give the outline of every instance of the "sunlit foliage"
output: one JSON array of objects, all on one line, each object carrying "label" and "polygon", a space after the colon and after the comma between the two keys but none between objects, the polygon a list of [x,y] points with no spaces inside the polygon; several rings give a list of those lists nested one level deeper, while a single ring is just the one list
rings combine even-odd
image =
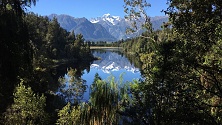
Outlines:
[{"label": "sunlit foliage", "polygon": [[30,87],[25,87],[25,85],[23,85],[23,81],[22,80],[18,87],[17,86],[14,95],[14,103],[10,106],[12,107],[8,108],[6,113],[5,114],[5,123],[9,125],[14,124],[22,125],[23,124],[47,124],[47,114],[44,109],[46,105],[46,97],[43,95],[39,96],[41,95],[36,94],[32,91]]}]

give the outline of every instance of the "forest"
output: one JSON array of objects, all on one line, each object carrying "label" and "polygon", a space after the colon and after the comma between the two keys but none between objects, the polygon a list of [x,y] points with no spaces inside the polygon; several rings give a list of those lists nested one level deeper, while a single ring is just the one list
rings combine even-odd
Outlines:
[{"label": "forest", "polygon": [[165,22],[162,26],[162,30],[154,31],[150,22],[149,15],[145,10],[151,6],[146,0],[125,0],[124,10],[126,19],[132,20],[132,28],[127,30],[127,32],[135,32],[138,26],[136,20],[141,17],[145,18],[143,25],[145,32],[138,37],[120,41],[115,44],[121,47],[126,54],[135,54],[141,63],[142,80],[123,83],[120,75],[120,80],[110,77],[109,81],[104,81],[97,73],[90,88],[90,97],[88,101],[80,101],[86,88],[85,82],[81,77],[81,72],[76,69],[81,67],[70,68],[66,71],[70,78],[69,80],[71,89],[65,90],[68,100],[64,101],[64,99],[53,93],[53,89],[65,82],[65,78],[54,79],[56,72],[54,69],[66,63],[81,63],[85,62],[89,63],[96,58],[90,53],[90,45],[84,42],[84,36],[77,34],[73,31],[69,32],[61,28],[56,18],[50,20],[46,17],[26,12],[27,7],[36,4],[36,0],[23,1],[21,0],[1,0],[0,4],[0,101],[0,124],[13,125],[35,124],[82,125],[178,125],[222,125],[222,2],[219,0],[166,0],[168,7],[164,12],[169,16],[169,22]]}]

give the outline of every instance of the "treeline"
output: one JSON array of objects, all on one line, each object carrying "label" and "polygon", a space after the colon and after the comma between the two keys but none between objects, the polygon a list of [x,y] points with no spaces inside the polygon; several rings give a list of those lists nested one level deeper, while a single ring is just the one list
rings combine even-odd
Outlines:
[{"label": "treeline", "polygon": [[85,43],[90,46],[94,46],[107,47],[120,47],[120,43],[124,41],[122,40],[121,40],[114,42],[100,41],[95,42],[93,41],[86,41]]},{"label": "treeline", "polygon": [[86,56],[87,58],[88,56],[88,60],[91,60],[92,58],[89,47],[88,45],[84,43],[84,40],[83,35],[79,34],[75,35],[74,31],[68,33],[65,29],[61,28],[56,18],[54,18],[50,21],[47,17],[39,16],[36,15],[32,13],[28,13],[25,17],[25,20],[28,26],[30,39],[34,52],[34,59],[40,61],[48,58],[57,60],[62,59],[70,59],[83,60],[87,60]]}]

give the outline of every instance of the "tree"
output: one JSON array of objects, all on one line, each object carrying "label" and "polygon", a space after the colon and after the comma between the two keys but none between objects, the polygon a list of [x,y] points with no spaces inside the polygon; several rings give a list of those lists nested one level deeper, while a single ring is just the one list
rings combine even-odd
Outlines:
[{"label": "tree", "polygon": [[[146,9],[151,6],[150,4],[145,1],[147,0],[124,0],[125,4],[124,7],[124,11],[126,14],[125,18],[131,21],[132,23],[132,28],[127,30],[127,32],[133,32],[137,30],[139,26],[140,28],[141,26],[147,30],[148,32],[152,32],[152,25],[150,21],[150,19],[147,14]],[[143,21],[140,21],[141,20]]]},{"label": "tree", "polygon": [[80,105],[76,106],[73,106],[73,108],[69,102],[67,105],[63,107],[64,108],[60,110],[58,114],[59,118],[57,121],[57,124],[60,125],[74,125],[81,124],[81,122],[80,118],[81,114]]},{"label": "tree", "polygon": [[[166,13],[170,15],[170,20],[174,28],[175,35],[180,39],[182,46],[178,46],[181,50],[183,54],[183,58],[181,54],[181,57],[189,68],[190,66],[190,74],[196,77],[190,77],[190,81],[192,81],[192,86],[190,86],[190,89],[197,89],[196,92],[194,91],[196,97],[194,97],[197,105],[199,105],[196,111],[200,111],[203,107],[205,111],[203,114],[206,114],[212,117],[205,120],[214,124],[221,124],[220,114],[215,115],[213,109],[221,110],[221,106],[218,105],[219,100],[221,100],[221,76],[221,72],[220,61],[212,55],[217,55],[217,58],[221,58],[218,50],[218,46],[220,49],[220,42],[221,36],[218,30],[221,25],[221,21],[222,17],[221,14],[221,10],[222,6],[221,1],[217,0],[199,1],[201,0],[181,1],[180,2],[173,0],[169,0],[169,7],[166,12]],[[211,64],[208,63],[211,62]]]},{"label": "tree", "polygon": [[48,30],[46,37],[47,43],[47,48],[51,58],[57,58],[57,59],[63,55],[63,53],[66,43],[66,38],[65,40],[66,35],[66,31],[60,27],[60,26],[56,18],[54,17],[52,21],[49,23]]},{"label": "tree", "polygon": [[74,30],[72,30],[69,35],[68,38],[68,42],[72,43],[73,42],[76,40]]},{"label": "tree", "polygon": [[74,46],[77,48],[79,48],[83,45],[84,41],[83,35],[81,34],[77,34],[76,39],[74,42]]},{"label": "tree", "polygon": [[95,85],[98,80],[102,80],[98,73],[96,73],[94,77],[93,85],[94,83]]},{"label": "tree", "polygon": [[128,91],[129,87],[127,83],[123,83],[122,80],[121,75],[119,81],[115,81],[115,78],[111,76],[108,82],[101,80],[98,74],[96,74],[94,80],[93,84],[90,87],[90,96],[88,111],[85,115],[89,117],[85,120],[89,119],[90,120],[90,124],[117,124],[123,122],[124,118],[125,117],[121,117],[121,113],[125,110],[125,106],[128,102],[129,104],[129,98]]},{"label": "tree", "polygon": [[15,11],[16,14],[20,16],[25,12],[23,11],[27,8],[25,7],[31,7],[32,3],[34,5],[36,5],[36,0],[25,0],[21,1],[15,0],[2,0],[1,2],[0,11],[7,11],[9,7],[10,8],[14,11]]},{"label": "tree", "polygon": [[7,106],[7,105],[13,101],[10,97],[10,95],[11,97],[13,92],[14,86],[16,86],[19,82],[18,77],[23,78],[32,71],[32,48],[30,44],[27,26],[24,20],[24,8],[22,7],[27,7],[27,5],[34,3],[35,5],[35,0],[31,1],[24,1],[22,2],[18,0],[1,0],[0,5],[0,60],[0,87],[0,92],[4,97],[5,98],[0,100],[0,105],[1,107],[0,112],[2,113]]},{"label": "tree", "polygon": [[[166,32],[168,27],[159,33],[153,35],[149,34],[143,37],[148,39],[146,51],[140,54],[140,57],[143,64],[143,68],[145,71],[145,80],[139,86],[132,90],[133,94],[135,97],[135,106],[130,107],[134,113],[134,120],[138,121],[143,124],[221,124],[221,114],[218,112],[222,110],[219,104],[221,99],[221,67],[220,61],[216,58],[220,58],[218,48],[220,48],[220,42],[221,37],[218,33],[218,26],[220,26],[221,14],[221,1],[204,1],[194,0],[188,1],[184,0],[180,1],[176,0],[169,0],[169,8],[165,11],[170,17],[170,22],[172,25],[170,32]],[[127,4],[133,7],[138,3],[143,7],[144,1],[136,1],[132,0]]]},{"label": "tree", "polygon": [[10,106],[12,107],[8,108],[6,113],[5,114],[5,123],[8,124],[47,124],[46,120],[47,116],[47,115],[44,110],[44,109],[46,105],[46,99],[44,95],[39,96],[41,95],[36,94],[32,91],[30,87],[26,87],[23,85],[23,81],[21,81],[21,83],[16,87],[14,95],[14,103]]},{"label": "tree", "polygon": [[188,1],[188,0],[179,1],[179,2],[175,0],[169,0],[169,6],[165,12],[170,16],[170,21],[172,24],[175,30],[185,39],[191,44],[193,44],[194,45],[189,45],[190,49],[198,50],[199,48],[199,53],[200,54],[192,52],[198,57],[196,58],[201,58],[204,53],[208,51],[208,50],[218,39],[218,37],[215,37],[214,31],[215,33],[217,26],[221,21],[222,18],[221,13],[221,9],[222,5],[220,0],[207,0],[203,1],[199,0],[192,0]]}]

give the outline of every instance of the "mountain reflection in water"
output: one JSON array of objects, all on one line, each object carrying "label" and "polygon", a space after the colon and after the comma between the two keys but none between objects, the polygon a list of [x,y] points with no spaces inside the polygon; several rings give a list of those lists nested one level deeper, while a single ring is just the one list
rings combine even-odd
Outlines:
[{"label": "mountain reflection in water", "polygon": [[[85,92],[83,96],[83,100],[81,101],[87,101],[89,98],[89,89],[91,84],[93,83],[95,74],[98,73],[100,77],[104,80],[108,81],[111,75],[112,76],[114,77],[116,82],[120,81],[120,76],[122,76],[123,83],[128,82],[130,82],[135,79],[138,80],[141,78],[141,74],[139,68],[134,66],[133,62],[137,64],[139,62],[135,62],[136,58],[132,57],[129,58],[133,59],[132,58],[135,60],[133,61],[129,61],[128,58],[119,51],[115,50],[94,50],[92,51],[94,56],[97,57],[101,58],[101,60],[96,60],[90,64],[87,69],[86,67],[83,73],[82,70],[75,72],[78,78],[81,73],[81,77],[84,83],[86,82],[87,87]],[[70,97],[69,96],[73,94],[68,91],[74,89],[69,87],[72,87],[69,82],[70,78],[67,74],[64,75],[65,79],[65,85],[59,88],[56,94],[62,96],[67,102],[67,99],[72,101],[72,97]],[[82,67],[80,63],[77,67]],[[69,92],[67,96],[66,92]],[[70,98],[66,98],[67,97],[69,97]]]},{"label": "mountain reflection in water", "polygon": [[[83,79],[86,80],[88,87],[93,83],[94,77],[97,72],[102,79],[107,80],[110,75],[114,76],[116,80],[119,80],[120,75],[123,74],[123,82],[131,81],[135,79],[139,79],[141,78],[141,74],[139,68],[135,67],[120,51],[108,50],[102,50],[104,51],[98,50],[94,50],[93,55],[96,57],[100,57],[101,59],[102,60],[97,60],[92,63],[90,67],[90,71],[88,72],[85,70],[83,75],[82,76]],[[89,92],[87,91],[84,95],[84,100],[89,98]]]},{"label": "mountain reflection in water", "polygon": [[115,71],[117,71],[117,72],[122,69],[126,70],[128,72],[137,73],[139,72],[139,68],[136,68],[133,64],[132,65],[129,61],[125,56],[118,53],[114,51],[110,51],[106,50],[108,51],[102,53],[97,51],[93,53],[94,56],[102,58],[100,59],[102,60],[97,60],[92,63],[94,64],[91,64],[90,69],[92,69],[94,68],[102,70],[105,73],[111,73]]}]

